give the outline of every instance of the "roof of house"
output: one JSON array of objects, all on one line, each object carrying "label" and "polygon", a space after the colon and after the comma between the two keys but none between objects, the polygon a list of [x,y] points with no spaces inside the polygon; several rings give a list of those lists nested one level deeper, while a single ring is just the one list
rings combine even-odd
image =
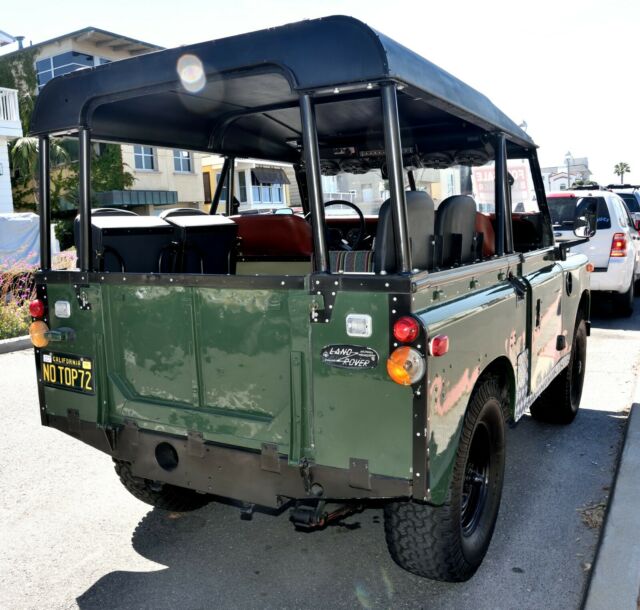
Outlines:
[{"label": "roof of house", "polygon": [[71,38],[76,41],[87,41],[106,48],[110,48],[115,51],[122,51],[130,53],[132,56],[151,51],[164,49],[161,46],[139,40],[94,27],[89,26],[84,28],[33,44],[23,49],[18,49],[3,55],[3,57],[9,57],[15,54],[18,54],[28,49],[34,49]]},{"label": "roof of house", "polygon": [[[301,130],[298,103],[301,92],[314,93],[319,136],[334,141],[341,135],[383,133],[377,84],[393,81],[402,89],[398,104],[406,128],[411,128],[414,137],[419,129],[429,129],[430,141],[437,141],[439,134],[450,134],[453,125],[459,132],[461,146],[488,131],[502,131],[513,145],[524,148],[536,147],[530,136],[479,92],[412,51],[351,17],[332,16],[139,56],[101,66],[80,70],[51,80],[39,94],[32,120],[32,134],[72,132],[82,127],[91,128],[94,138],[184,148],[291,162],[298,154],[291,142],[300,138]],[[359,103],[345,104],[346,97]]]}]

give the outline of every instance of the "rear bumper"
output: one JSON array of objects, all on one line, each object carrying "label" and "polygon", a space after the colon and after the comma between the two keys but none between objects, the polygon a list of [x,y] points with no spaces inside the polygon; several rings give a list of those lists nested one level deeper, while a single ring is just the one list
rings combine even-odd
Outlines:
[{"label": "rear bumper", "polygon": [[596,268],[594,272],[590,274],[590,286],[592,291],[611,291],[620,293],[624,293],[628,290],[633,272],[632,263],[625,258],[615,259],[610,259],[607,268]]},{"label": "rear bumper", "polygon": [[[412,493],[412,481],[370,474],[365,460],[350,459],[350,468],[345,469],[309,464],[308,476],[303,478],[300,466],[289,464],[286,458],[265,447],[261,453],[206,442],[194,437],[186,438],[146,431],[132,424],[106,430],[93,423],[81,420],[71,411],[69,417],[47,415],[47,425],[77,438],[117,459],[132,463],[132,475],[237,500],[277,509],[291,499],[318,498],[309,490],[312,484],[319,484],[324,491],[321,498],[328,500],[353,500],[410,497]],[[178,464],[171,472],[161,468],[155,458],[156,447],[161,443],[169,443],[178,455]]]}]

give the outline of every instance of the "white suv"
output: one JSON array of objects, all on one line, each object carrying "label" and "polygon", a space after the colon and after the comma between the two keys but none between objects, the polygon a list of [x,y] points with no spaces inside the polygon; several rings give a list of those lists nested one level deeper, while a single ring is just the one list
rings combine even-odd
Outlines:
[{"label": "white suv", "polygon": [[586,243],[572,247],[572,251],[581,252],[587,255],[594,268],[591,278],[591,290],[596,291],[605,291],[613,293],[615,299],[614,304],[618,313],[629,317],[633,312],[634,287],[640,276],[640,235],[623,200],[614,192],[596,189],[587,190],[569,190],[552,193],[547,196],[556,242],[568,241],[575,238],[573,231],[574,219],[584,210],[595,203],[597,207],[597,230],[595,235]]}]

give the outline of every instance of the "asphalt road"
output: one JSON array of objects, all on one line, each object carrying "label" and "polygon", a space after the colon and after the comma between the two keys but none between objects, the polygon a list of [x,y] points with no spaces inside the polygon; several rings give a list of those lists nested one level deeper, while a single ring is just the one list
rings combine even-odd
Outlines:
[{"label": "asphalt road", "polygon": [[3,433],[0,450],[0,609],[29,608],[361,608],[519,608],[578,608],[597,544],[598,529],[583,524],[580,510],[606,500],[640,361],[640,300],[630,321],[610,317],[602,303],[589,343],[586,384],[581,411],[571,427],[544,426],[527,417],[509,432],[506,481],[497,528],[486,559],[474,578],[462,585],[431,582],[401,571],[387,555],[380,510],[367,510],[321,532],[306,534],[293,531],[286,514],[276,517],[257,513],[251,521],[241,521],[236,508],[214,503],[192,514],[176,515],[152,509],[131,497],[117,481],[109,458],[60,433],[39,425],[32,352],[26,351],[0,356],[0,417]]}]

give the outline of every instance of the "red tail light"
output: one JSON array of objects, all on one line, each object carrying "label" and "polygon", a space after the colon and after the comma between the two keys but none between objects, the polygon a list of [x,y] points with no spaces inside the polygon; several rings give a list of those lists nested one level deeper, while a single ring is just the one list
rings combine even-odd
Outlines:
[{"label": "red tail light", "polygon": [[408,316],[403,316],[396,321],[393,326],[393,334],[396,340],[404,343],[413,342],[418,337],[420,328],[419,324],[415,318]]},{"label": "red tail light", "polygon": [[35,318],[43,318],[45,311],[45,306],[42,300],[37,299],[30,302],[29,307],[29,311],[31,316]]},{"label": "red tail light", "polygon": [[615,233],[613,237],[612,242],[611,248],[610,257],[625,257],[627,254],[627,239],[624,233]]},{"label": "red tail light", "polygon": [[429,353],[431,356],[438,357],[445,355],[449,350],[449,340],[448,336],[444,335],[436,335],[429,341],[428,348]]}]

